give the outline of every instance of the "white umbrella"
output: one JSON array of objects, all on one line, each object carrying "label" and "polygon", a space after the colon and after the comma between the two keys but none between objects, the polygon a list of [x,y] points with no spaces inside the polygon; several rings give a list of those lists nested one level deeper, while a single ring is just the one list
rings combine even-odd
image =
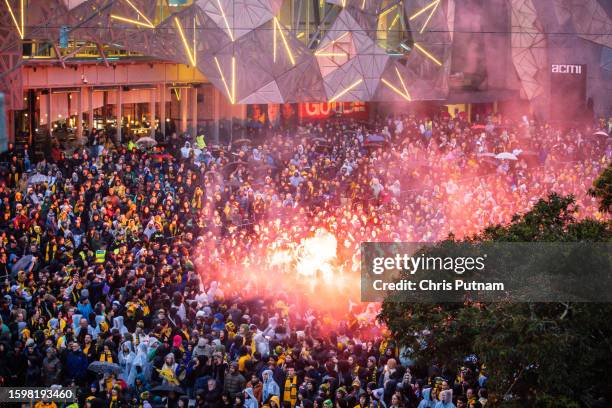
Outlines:
[{"label": "white umbrella", "polygon": [[513,154],[509,152],[504,152],[496,155],[495,158],[502,160],[518,160],[518,158]]},{"label": "white umbrella", "polygon": [[155,146],[157,145],[157,141],[154,139],[150,137],[142,137],[136,141],[137,146],[138,145],[147,146]]},{"label": "white umbrella", "polygon": [[607,137],[609,136],[605,131],[601,130],[600,130],[596,132],[592,135],[601,136]]},{"label": "white umbrella", "polygon": [[30,184],[35,184],[44,183],[48,182],[49,178],[45,175],[40,173],[36,173],[34,174],[28,178],[27,183]]}]

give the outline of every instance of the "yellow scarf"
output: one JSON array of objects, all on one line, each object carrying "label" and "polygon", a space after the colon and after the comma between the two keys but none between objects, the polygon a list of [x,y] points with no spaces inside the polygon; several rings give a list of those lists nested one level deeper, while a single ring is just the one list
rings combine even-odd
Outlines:
[{"label": "yellow scarf", "polygon": [[297,376],[294,375],[292,378],[288,377],[285,382],[283,396],[283,402],[290,402],[290,406],[293,408],[297,401],[297,394],[298,390],[297,381]]},{"label": "yellow scarf", "polygon": [[103,352],[100,356],[99,361],[113,363],[113,361],[112,354],[109,352]]}]

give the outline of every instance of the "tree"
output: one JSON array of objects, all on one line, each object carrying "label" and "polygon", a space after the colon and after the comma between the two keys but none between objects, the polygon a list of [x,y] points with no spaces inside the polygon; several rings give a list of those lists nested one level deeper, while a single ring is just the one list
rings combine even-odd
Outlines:
[{"label": "tree", "polygon": [[[566,408],[583,406],[595,407],[601,398],[612,404],[612,393],[607,374],[612,364],[612,304],[568,303],[461,303],[415,304],[384,301],[379,318],[386,323],[398,342],[411,348],[417,365],[423,369],[435,362],[442,370],[446,369],[453,377],[466,356],[475,353],[486,368],[491,406],[524,406]],[[521,216],[515,216],[509,224],[492,226],[465,242],[611,242],[612,230],[610,222],[600,222],[588,219],[579,221],[575,217],[576,208],[574,197],[552,194],[538,201],[530,211]],[[602,200],[602,207],[605,199],[603,195],[598,195]]]},{"label": "tree", "polygon": [[608,213],[612,212],[612,161],[601,175],[593,182],[593,187],[588,191],[589,195],[590,195],[600,200],[600,205],[599,207],[600,211]]}]

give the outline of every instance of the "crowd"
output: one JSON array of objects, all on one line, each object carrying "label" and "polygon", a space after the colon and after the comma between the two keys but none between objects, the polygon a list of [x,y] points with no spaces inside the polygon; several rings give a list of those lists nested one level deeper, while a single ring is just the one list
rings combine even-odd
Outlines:
[{"label": "crowd", "polygon": [[[78,407],[147,407],[151,406],[225,408],[429,408],[475,408],[487,406],[486,372],[476,356],[466,356],[463,367],[415,367],[409,355],[375,321],[375,305],[358,306],[344,291],[328,291],[316,271],[298,267],[301,243],[312,237],[331,236],[338,247],[330,265],[332,279],[358,279],[360,241],[435,241],[452,233],[460,237],[476,233],[488,224],[505,222],[551,191],[576,195],[581,215],[602,217],[585,191],[612,156],[607,138],[595,135],[593,129],[565,131],[528,122],[506,123],[490,118],[478,126],[450,116],[431,119],[409,117],[383,118],[371,126],[348,120],[331,120],[306,125],[291,135],[284,132],[245,144],[219,147],[174,134],[167,145],[150,148],[119,144],[105,134],[93,131],[86,146],[67,153],[57,148],[52,160],[26,164],[12,153],[0,192],[0,280],[3,297],[0,304],[0,386],[71,385],[79,389]],[[512,154],[506,159],[495,158],[500,153]]]}]

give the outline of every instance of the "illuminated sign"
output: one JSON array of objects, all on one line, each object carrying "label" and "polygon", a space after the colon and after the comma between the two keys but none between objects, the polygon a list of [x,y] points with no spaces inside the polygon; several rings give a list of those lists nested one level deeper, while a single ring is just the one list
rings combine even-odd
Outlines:
[{"label": "illuminated sign", "polygon": [[555,64],[552,64],[551,71],[553,73],[570,74],[574,74],[578,75],[582,74],[582,66],[580,65]]},{"label": "illuminated sign", "polygon": [[336,115],[345,117],[349,117],[361,119],[368,119],[368,113],[367,104],[364,102],[321,102],[319,103],[300,103],[300,117],[306,119],[324,119]]}]

